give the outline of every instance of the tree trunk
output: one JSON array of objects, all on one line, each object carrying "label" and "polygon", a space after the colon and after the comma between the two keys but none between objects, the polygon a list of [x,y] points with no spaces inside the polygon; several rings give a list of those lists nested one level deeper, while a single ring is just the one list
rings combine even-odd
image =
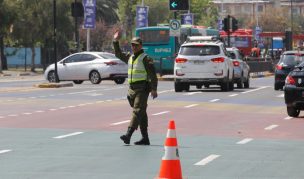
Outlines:
[{"label": "tree trunk", "polygon": [[36,56],[35,51],[35,47],[31,47],[32,54],[31,59],[31,72],[35,72],[35,54]]},{"label": "tree trunk", "polygon": [[[2,44],[4,44],[0,42],[0,68],[0,73],[4,73],[2,71],[2,49],[1,51],[2,47]],[[0,41],[1,41],[2,38],[0,36]]]}]

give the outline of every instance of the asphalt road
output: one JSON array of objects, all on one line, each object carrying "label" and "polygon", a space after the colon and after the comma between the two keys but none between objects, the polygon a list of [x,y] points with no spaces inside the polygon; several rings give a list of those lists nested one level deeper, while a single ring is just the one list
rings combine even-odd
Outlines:
[{"label": "asphalt road", "polygon": [[[23,79],[0,79],[0,178],[9,179],[51,179],[55,178],[70,179],[96,178],[129,179],[143,179],[154,178],[158,176],[161,159],[164,154],[164,144],[169,120],[175,120],[177,137],[183,177],[191,179],[304,179],[303,166],[304,162],[301,157],[304,153],[303,133],[304,125],[303,114],[298,118],[291,118],[287,116],[282,91],[273,91],[273,77],[251,79],[251,87],[247,89],[236,89],[230,92],[222,92],[216,87],[198,90],[192,87],[190,92],[174,93],[173,81],[160,81],[159,86],[159,96],[156,100],[149,99],[148,113],[149,119],[150,146],[123,145],[119,138],[121,134],[125,133],[130,117],[131,110],[126,100],[127,84],[118,85],[110,81],[104,81],[98,85],[93,85],[88,82],[71,87],[59,88],[38,88],[32,86],[45,81],[38,77]],[[139,130],[132,137],[132,143],[140,138]]]}]

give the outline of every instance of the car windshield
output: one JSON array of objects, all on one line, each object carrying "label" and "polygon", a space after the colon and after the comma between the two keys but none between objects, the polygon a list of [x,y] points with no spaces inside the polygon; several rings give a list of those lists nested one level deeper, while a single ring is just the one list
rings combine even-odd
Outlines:
[{"label": "car windshield", "polygon": [[106,59],[118,59],[114,54],[108,53],[99,53],[98,55],[103,58]]},{"label": "car windshield", "polygon": [[220,50],[219,46],[205,45],[195,45],[193,46],[185,46],[181,47],[180,52],[179,54],[187,56],[201,56],[212,55],[216,55],[220,54]]},{"label": "car windshield", "polygon": [[304,54],[284,54],[282,57],[281,63],[285,63],[283,64],[290,66],[294,66],[300,64],[302,61],[303,63],[304,55]]}]

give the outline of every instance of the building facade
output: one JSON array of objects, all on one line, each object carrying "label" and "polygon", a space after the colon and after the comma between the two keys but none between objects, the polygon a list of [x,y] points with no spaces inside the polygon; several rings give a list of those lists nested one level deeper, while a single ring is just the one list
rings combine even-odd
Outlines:
[{"label": "building facade", "polygon": [[294,15],[303,15],[304,17],[304,0],[213,0],[213,3],[216,5],[221,16],[231,15],[237,17],[235,18],[242,17],[249,18],[253,20],[254,19],[258,19],[258,16],[263,13],[267,11],[267,9],[272,8],[287,8],[290,13],[291,9]]}]

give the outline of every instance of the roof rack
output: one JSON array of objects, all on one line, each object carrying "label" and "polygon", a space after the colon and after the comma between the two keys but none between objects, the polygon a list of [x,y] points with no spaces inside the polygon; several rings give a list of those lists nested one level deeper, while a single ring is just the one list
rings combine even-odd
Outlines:
[{"label": "roof rack", "polygon": [[186,43],[191,42],[220,42],[220,39],[216,36],[188,36],[186,42]]}]

